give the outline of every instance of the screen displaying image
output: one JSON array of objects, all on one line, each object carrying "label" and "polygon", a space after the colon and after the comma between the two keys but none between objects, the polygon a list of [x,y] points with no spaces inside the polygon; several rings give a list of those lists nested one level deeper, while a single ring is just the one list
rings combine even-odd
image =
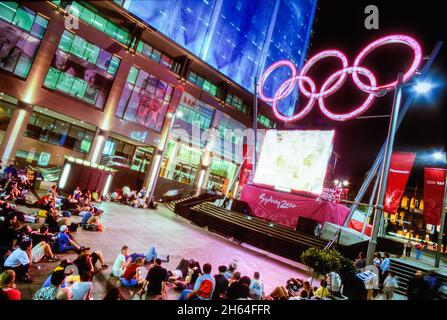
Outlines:
[{"label": "screen displaying image", "polygon": [[298,130],[290,131],[284,131],[270,130],[266,133],[254,178],[254,183],[272,186],[283,189],[288,189],[313,193],[314,194],[321,194],[323,190],[323,184],[329,159],[332,151],[334,131],[302,131]]}]

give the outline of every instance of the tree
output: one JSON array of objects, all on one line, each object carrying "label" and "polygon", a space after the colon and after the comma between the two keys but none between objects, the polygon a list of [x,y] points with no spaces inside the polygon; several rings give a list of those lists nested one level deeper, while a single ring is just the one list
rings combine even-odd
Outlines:
[{"label": "tree", "polygon": [[301,256],[301,260],[303,264],[312,269],[311,287],[313,282],[314,277],[325,276],[332,271],[338,272],[341,267],[341,262],[343,257],[337,250],[333,249],[321,249],[313,247],[303,252]]}]

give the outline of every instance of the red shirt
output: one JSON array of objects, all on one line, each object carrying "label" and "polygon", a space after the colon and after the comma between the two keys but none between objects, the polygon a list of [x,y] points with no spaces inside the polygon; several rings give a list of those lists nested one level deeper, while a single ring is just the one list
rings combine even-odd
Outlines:
[{"label": "red shirt", "polygon": [[128,266],[122,276],[122,277],[128,281],[131,281],[133,277],[134,278],[136,274],[136,270],[138,266],[137,265],[136,263],[132,263],[132,264]]},{"label": "red shirt", "polygon": [[3,288],[2,291],[6,296],[7,300],[21,300],[21,293],[19,290],[11,288]]}]

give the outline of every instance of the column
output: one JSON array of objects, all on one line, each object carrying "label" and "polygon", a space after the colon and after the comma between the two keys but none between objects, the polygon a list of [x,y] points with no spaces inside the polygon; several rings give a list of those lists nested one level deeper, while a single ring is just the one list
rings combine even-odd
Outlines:
[{"label": "column", "polygon": [[110,130],[113,124],[114,116],[120,100],[122,92],[126,83],[129,72],[132,65],[129,61],[121,60],[120,65],[115,76],[115,78],[105,106],[103,116],[100,122],[100,124],[96,131],[94,140],[87,156],[87,160],[93,163],[99,163],[101,159],[103,150]]},{"label": "column", "polygon": [[198,169],[196,173],[195,182],[195,196],[199,195],[206,187],[209,178],[213,154],[213,150],[216,142],[219,123],[221,121],[222,113],[216,110],[213,121],[209,130],[209,136],[205,146],[201,157],[201,161]]},{"label": "column", "polygon": [[13,113],[12,119],[10,121],[8,125],[2,142],[0,145],[0,158],[2,161],[2,167],[5,168],[14,161],[16,152],[19,145],[23,136],[30,117],[32,113],[33,107],[29,104],[19,101]]},{"label": "column", "polygon": [[177,138],[175,147],[172,158],[169,159],[169,162],[166,169],[167,173],[166,178],[172,180],[174,175],[174,171],[176,166],[177,161],[181,146],[181,139],[179,138]]},{"label": "column", "polygon": [[161,161],[164,153],[166,149],[168,139],[174,123],[175,119],[175,113],[178,106],[181,100],[182,96],[184,90],[182,86],[176,86],[171,100],[170,106],[165,119],[160,135],[160,139],[156,149],[154,153],[153,159],[145,176],[144,180],[143,185],[148,192],[148,198],[152,197],[154,194],[160,170]]}]

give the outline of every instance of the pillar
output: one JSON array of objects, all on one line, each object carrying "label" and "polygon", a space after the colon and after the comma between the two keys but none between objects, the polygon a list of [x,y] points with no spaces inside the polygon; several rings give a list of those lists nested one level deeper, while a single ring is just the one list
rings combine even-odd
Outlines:
[{"label": "pillar", "polygon": [[10,164],[13,163],[17,149],[25,132],[29,119],[32,113],[33,107],[29,104],[19,101],[14,111],[11,119],[8,125],[2,142],[0,145],[0,157],[2,161],[2,167],[4,168]]},{"label": "pillar", "polygon": [[146,187],[147,193],[149,198],[153,196],[155,191],[156,186],[159,175],[161,162],[165,151],[166,150],[167,142],[175,120],[175,113],[177,108],[180,103],[184,89],[180,86],[176,86],[174,91],[172,97],[169,109],[167,113],[160,135],[160,139],[158,143],[157,147],[154,152],[154,156],[147,172],[144,179],[143,186]]},{"label": "pillar", "polygon": [[170,159],[166,169],[167,173],[166,178],[172,180],[174,175],[174,171],[176,166],[177,161],[181,146],[181,139],[177,137],[176,142],[175,149],[174,149],[172,158]]},{"label": "pillar", "polygon": [[105,105],[102,119],[100,120],[100,124],[96,131],[90,150],[87,156],[87,160],[93,163],[99,163],[101,160],[103,150],[110,130],[113,124],[114,116],[120,100],[122,92],[126,84],[127,78],[132,65],[130,62],[121,60],[111,89]]},{"label": "pillar", "polygon": [[213,150],[216,142],[219,123],[221,121],[222,113],[216,110],[209,132],[209,137],[204,148],[198,170],[197,170],[195,179],[194,183],[196,192],[195,191],[195,195],[199,195],[206,187],[209,178],[213,154]]}]

